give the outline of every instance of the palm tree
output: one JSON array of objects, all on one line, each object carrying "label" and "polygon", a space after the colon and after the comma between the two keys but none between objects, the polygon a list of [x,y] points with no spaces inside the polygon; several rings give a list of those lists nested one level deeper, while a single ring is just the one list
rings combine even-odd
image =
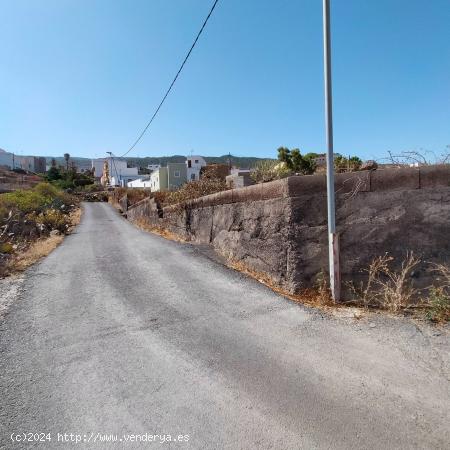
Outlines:
[{"label": "palm tree", "polygon": [[64,153],[64,158],[66,162],[66,169],[68,172],[69,167],[69,163],[70,155],[69,153]]}]

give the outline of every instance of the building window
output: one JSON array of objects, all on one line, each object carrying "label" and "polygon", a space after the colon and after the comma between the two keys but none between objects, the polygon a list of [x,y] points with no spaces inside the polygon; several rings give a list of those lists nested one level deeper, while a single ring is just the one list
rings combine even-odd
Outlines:
[{"label": "building window", "polygon": [[195,163],[198,164],[199,162],[199,160],[195,160]]},{"label": "building window", "polygon": [[191,180],[195,180],[196,178],[195,173],[191,173]]},{"label": "building window", "polygon": [[180,172],[181,171],[177,170],[175,171],[174,172],[174,177],[176,178],[180,178]]}]

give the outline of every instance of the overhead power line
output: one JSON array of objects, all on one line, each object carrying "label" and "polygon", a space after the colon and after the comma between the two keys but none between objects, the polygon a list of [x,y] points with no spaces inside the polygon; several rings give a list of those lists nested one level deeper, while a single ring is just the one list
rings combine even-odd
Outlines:
[{"label": "overhead power line", "polygon": [[198,40],[204,29],[217,4],[219,0],[215,0],[197,35],[187,54],[174,78],[162,99],[151,118],[143,130],[135,141],[132,145],[120,158],[126,156],[138,143],[142,138],[151,124],[155,118],[166,99],[179,76],[184,66],[189,58],[191,53],[196,45]]}]

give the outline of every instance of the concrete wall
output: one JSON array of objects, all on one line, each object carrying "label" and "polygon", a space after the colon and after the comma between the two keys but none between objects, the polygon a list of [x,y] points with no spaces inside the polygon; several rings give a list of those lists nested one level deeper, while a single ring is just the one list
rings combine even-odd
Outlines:
[{"label": "concrete wall", "polygon": [[[190,241],[211,244],[216,250],[230,259],[244,263],[251,269],[265,273],[287,290],[294,292],[313,285],[316,276],[322,270],[327,271],[327,224],[325,175],[294,177],[206,196],[184,204],[167,207],[159,211],[153,200],[145,200],[128,209],[129,220],[145,219],[154,225],[162,226]],[[450,165],[420,168],[395,169],[337,175],[335,187],[337,195],[337,227],[340,234],[342,275],[344,282],[363,278],[362,270],[376,257],[389,252],[399,263],[409,249],[427,261],[450,263]],[[419,286],[430,282],[430,275],[424,267],[414,272]]]}]

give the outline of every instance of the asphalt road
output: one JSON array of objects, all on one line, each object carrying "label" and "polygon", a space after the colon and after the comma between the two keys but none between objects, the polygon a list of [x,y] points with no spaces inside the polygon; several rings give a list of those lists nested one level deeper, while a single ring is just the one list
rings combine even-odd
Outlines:
[{"label": "asphalt road", "polygon": [[[86,204],[81,225],[49,256],[29,270],[0,324],[0,448],[145,448],[236,449],[449,449],[449,412],[448,335],[404,321],[376,317],[359,319],[333,316],[292,303],[256,282],[206,257],[199,248],[169,241],[136,229],[107,204]],[[11,442],[11,433],[46,433],[44,442],[18,442]],[[161,444],[162,437],[152,435],[183,436],[182,442]],[[116,435],[123,442],[101,444],[104,435]],[[79,445],[62,441],[81,438]],[[156,438],[157,444],[144,441]]]}]

